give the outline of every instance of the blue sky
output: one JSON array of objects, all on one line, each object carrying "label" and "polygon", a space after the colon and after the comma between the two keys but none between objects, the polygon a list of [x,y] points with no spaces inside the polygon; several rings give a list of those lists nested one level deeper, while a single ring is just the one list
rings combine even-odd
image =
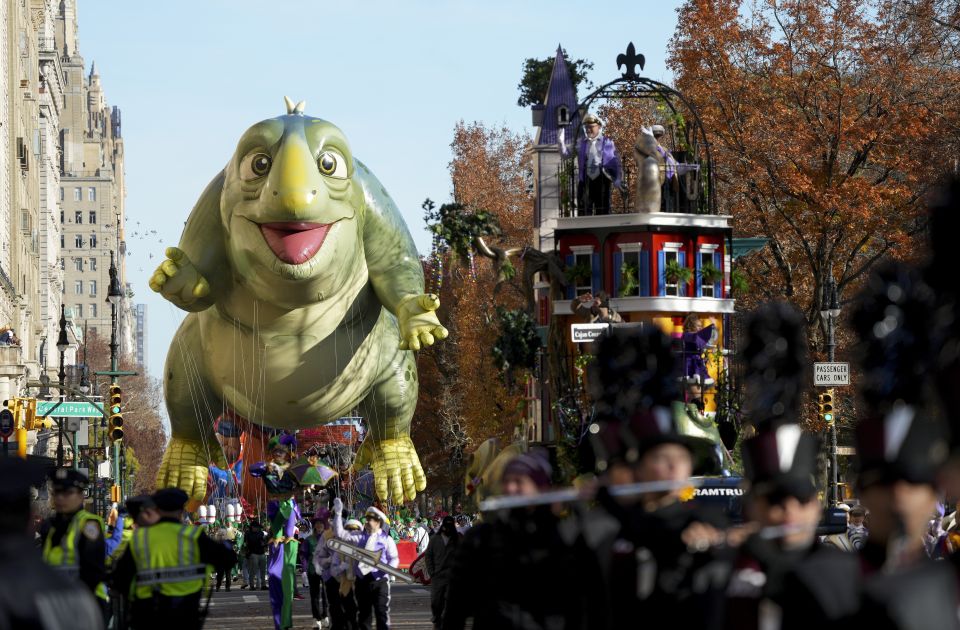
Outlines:
[{"label": "blue sky", "polygon": [[159,377],[168,347],[183,314],[150,291],[147,282],[167,246],[176,244],[189,211],[207,182],[226,164],[241,133],[254,122],[283,114],[283,95],[307,102],[306,113],[333,121],[346,133],[355,155],[374,171],[398,204],[422,254],[430,250],[419,204],[428,196],[441,203],[451,197],[448,167],[453,127],[460,120],[500,124],[531,134],[529,110],[515,105],[524,58],[548,57],[561,42],[571,57],[594,61],[593,81],[600,84],[618,76],[615,59],[631,40],[646,59],[645,75],[669,83],[665,49],[675,29],[677,0],[588,3],[582,2],[427,0],[346,2],[215,0],[132,2],[78,0],[79,42],[87,67],[95,60],[109,104],[121,107],[126,156],[128,250],[127,273],[137,301],[148,304],[148,371]]}]

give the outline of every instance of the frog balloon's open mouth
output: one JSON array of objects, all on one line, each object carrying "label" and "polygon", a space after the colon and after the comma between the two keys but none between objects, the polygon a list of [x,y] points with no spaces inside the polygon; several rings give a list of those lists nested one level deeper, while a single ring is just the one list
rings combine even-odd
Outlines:
[{"label": "frog balloon's open mouth", "polygon": [[259,224],[262,235],[270,248],[279,259],[288,264],[303,264],[312,258],[322,246],[331,224],[324,224],[304,222],[276,222]]}]

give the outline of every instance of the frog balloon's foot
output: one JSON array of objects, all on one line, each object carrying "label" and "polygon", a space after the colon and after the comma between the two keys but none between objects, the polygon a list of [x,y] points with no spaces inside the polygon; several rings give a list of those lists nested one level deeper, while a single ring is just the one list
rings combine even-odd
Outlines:
[{"label": "frog balloon's foot", "polygon": [[173,437],[164,455],[157,477],[156,488],[176,487],[184,490],[190,498],[187,505],[187,511],[194,511],[202,502],[205,496],[207,488],[208,465],[213,460],[217,459],[214,453],[208,453],[202,442],[185,440],[181,438]]},{"label": "frog balloon's foot", "polygon": [[394,439],[380,440],[366,439],[359,449],[354,465],[355,470],[370,464],[373,472],[377,497],[385,501],[396,503],[413,500],[418,492],[426,489],[426,478],[413,444],[409,435]]}]

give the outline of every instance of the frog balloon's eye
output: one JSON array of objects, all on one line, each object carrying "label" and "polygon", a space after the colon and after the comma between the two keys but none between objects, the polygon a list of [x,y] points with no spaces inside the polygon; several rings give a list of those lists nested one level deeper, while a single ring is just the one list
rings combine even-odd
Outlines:
[{"label": "frog balloon's eye", "polygon": [[346,161],[339,155],[330,151],[324,151],[318,158],[317,162],[319,170],[324,175],[339,178],[346,178],[347,174]]},{"label": "frog balloon's eye", "polygon": [[252,180],[266,175],[270,170],[272,163],[271,157],[265,153],[253,153],[244,158],[240,165],[240,175],[243,180]]}]

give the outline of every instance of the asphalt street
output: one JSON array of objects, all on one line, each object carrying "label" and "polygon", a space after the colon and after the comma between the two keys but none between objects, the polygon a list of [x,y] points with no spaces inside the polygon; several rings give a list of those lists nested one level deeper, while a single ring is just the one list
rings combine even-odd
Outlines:
[{"label": "asphalt street", "polygon": [[[267,591],[240,590],[239,585],[234,585],[230,592],[222,591],[214,592],[210,604],[209,614],[204,626],[205,630],[222,630],[244,628],[270,630],[274,627]],[[419,585],[399,585],[394,582],[392,586],[391,605],[391,628],[410,630],[431,630],[429,589]],[[294,601],[293,621],[295,630],[303,630],[315,628],[308,599],[309,591],[306,587],[299,590],[306,599]]]}]

